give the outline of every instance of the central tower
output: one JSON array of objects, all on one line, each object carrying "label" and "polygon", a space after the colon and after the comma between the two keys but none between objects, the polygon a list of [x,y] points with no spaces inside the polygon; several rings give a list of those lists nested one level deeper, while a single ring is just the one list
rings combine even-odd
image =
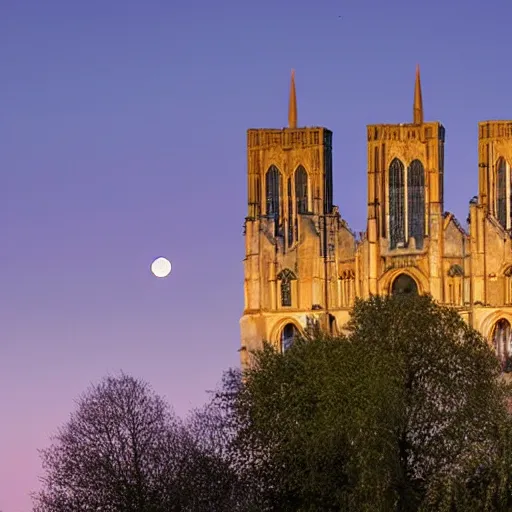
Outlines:
[{"label": "central tower", "polygon": [[363,283],[363,297],[372,294],[386,294],[392,291],[394,281],[402,271],[406,273],[401,279],[420,291],[432,294],[436,300],[443,300],[442,270],[443,266],[443,185],[445,129],[439,122],[425,122],[419,67],[416,68],[412,123],[371,125],[367,127],[368,147],[368,216],[365,265],[368,270]]}]

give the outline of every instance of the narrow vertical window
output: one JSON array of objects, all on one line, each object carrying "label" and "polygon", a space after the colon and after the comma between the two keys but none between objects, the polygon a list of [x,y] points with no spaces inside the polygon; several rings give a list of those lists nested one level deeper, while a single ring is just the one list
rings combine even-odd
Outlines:
[{"label": "narrow vertical window", "polygon": [[282,280],[281,283],[281,302],[282,306],[286,307],[290,307],[292,303],[291,296],[291,282],[288,280]]},{"label": "narrow vertical window", "polygon": [[297,213],[299,214],[308,213],[308,176],[306,171],[303,166],[299,166],[295,173],[295,189],[297,205]]},{"label": "narrow vertical window", "polygon": [[280,291],[281,289],[281,307],[292,307],[292,296],[291,281],[295,280],[296,278],[295,274],[289,269],[285,269],[279,273],[277,277],[281,284]]},{"label": "narrow vertical window", "polygon": [[504,275],[504,302],[507,306],[512,304],[512,265],[505,270]]},{"label": "narrow vertical window", "polygon": [[273,164],[268,170],[266,174],[266,215],[273,216],[276,220],[279,216],[280,188],[280,173],[278,169]]},{"label": "narrow vertical window", "polygon": [[423,165],[419,160],[415,160],[409,165],[407,176],[408,212],[408,238],[415,238],[416,248],[421,249],[423,246],[425,231],[425,174]]},{"label": "narrow vertical window", "polygon": [[287,225],[288,231],[288,246],[292,246],[294,242],[294,233],[293,210],[293,206],[292,185],[292,181],[290,177],[288,180],[287,192],[288,194],[288,227]]},{"label": "narrow vertical window", "polygon": [[404,195],[405,191],[404,182],[404,166],[401,161],[395,158],[391,163],[389,170],[389,211],[390,249],[394,249],[399,245],[405,245],[405,204]]},{"label": "narrow vertical window", "polygon": [[507,230],[507,216],[506,209],[507,211],[506,196],[506,164],[504,159],[500,158],[497,164],[497,168],[496,185],[497,188],[496,193],[496,216],[499,223]]},{"label": "narrow vertical window", "polygon": [[257,206],[256,206],[258,214],[261,214],[261,185],[260,176],[258,175],[256,176],[255,185],[255,199]]}]

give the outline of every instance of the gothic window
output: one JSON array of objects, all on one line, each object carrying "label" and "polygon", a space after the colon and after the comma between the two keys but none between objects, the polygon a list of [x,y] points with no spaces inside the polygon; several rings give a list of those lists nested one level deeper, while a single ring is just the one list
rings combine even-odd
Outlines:
[{"label": "gothic window", "polygon": [[288,224],[287,229],[288,227],[288,247],[292,246],[294,241],[293,237],[294,233],[293,210],[292,182],[292,181],[289,177],[288,181],[288,185],[287,189],[288,195]]},{"label": "gothic window", "polygon": [[282,307],[288,307],[292,306],[292,281],[296,280],[296,276],[292,271],[288,269],[283,269],[277,277],[280,282],[280,286],[281,304]]},{"label": "gothic window", "polygon": [[404,166],[402,162],[395,158],[391,163],[389,170],[389,199],[390,231],[390,248],[393,249],[400,245],[405,245],[405,215],[404,192],[405,185],[404,180]]},{"label": "gothic window", "polygon": [[279,214],[280,192],[280,173],[276,166],[272,165],[268,170],[265,177],[266,185],[266,215],[271,216],[278,218]]},{"label": "gothic window", "polygon": [[260,212],[261,204],[261,185],[260,176],[258,175],[256,176],[255,185],[255,199],[257,207],[259,213]]},{"label": "gothic window", "polygon": [[506,163],[504,159],[500,158],[497,164],[496,189],[496,215],[499,222],[506,230],[507,228],[507,197],[506,186],[507,182],[506,175],[507,174]]},{"label": "gothic window", "polygon": [[341,307],[348,307],[352,306],[354,301],[355,283],[355,276],[353,270],[346,270],[341,273],[340,280],[340,301]]},{"label": "gothic window", "polygon": [[285,326],[281,334],[281,347],[283,352],[290,348],[294,340],[299,336],[299,332],[295,325],[290,323]]},{"label": "gothic window", "polygon": [[306,171],[303,166],[299,166],[296,170],[295,175],[295,189],[297,205],[297,213],[299,214],[308,213],[308,176]]},{"label": "gothic window", "polygon": [[496,324],[493,330],[492,341],[498,357],[502,362],[506,360],[511,353],[511,326],[509,322],[505,319],[500,319]]},{"label": "gothic window", "polygon": [[420,250],[423,246],[423,241],[425,233],[425,174],[423,164],[418,160],[414,160],[409,166],[407,174],[408,215],[408,238],[414,238],[416,247]]},{"label": "gothic window", "polygon": [[401,274],[396,277],[392,284],[392,294],[408,295],[409,294],[418,294],[418,289],[416,281],[412,277],[407,274]]},{"label": "gothic window", "polygon": [[510,305],[512,304],[512,266],[506,269],[504,273],[504,286],[505,304]]}]

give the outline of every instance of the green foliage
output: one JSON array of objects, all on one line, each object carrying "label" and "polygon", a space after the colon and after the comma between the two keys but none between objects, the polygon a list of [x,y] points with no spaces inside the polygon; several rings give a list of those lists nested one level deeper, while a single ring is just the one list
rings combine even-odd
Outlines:
[{"label": "green foliage", "polygon": [[321,336],[296,341],[286,353],[278,353],[269,345],[255,355],[255,366],[244,374],[244,385],[232,397],[238,430],[231,443],[235,464],[258,491],[259,509],[280,511],[397,510],[507,510],[510,480],[510,422],[504,406],[507,390],[498,380],[500,369],[495,355],[478,333],[466,325],[456,311],[438,306],[429,296],[372,297],[355,305],[347,335],[336,338]]}]

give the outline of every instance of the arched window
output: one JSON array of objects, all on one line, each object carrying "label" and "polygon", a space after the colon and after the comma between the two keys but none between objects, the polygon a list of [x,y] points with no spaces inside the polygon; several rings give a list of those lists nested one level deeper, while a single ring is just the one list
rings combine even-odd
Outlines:
[{"label": "arched window", "polygon": [[506,181],[507,183],[506,174],[506,164],[505,159],[501,157],[498,161],[497,165],[496,180],[496,216],[499,223],[507,230],[507,202]]},{"label": "arched window", "polygon": [[404,193],[405,189],[404,176],[404,166],[402,162],[395,158],[391,163],[389,170],[389,212],[390,218],[389,222],[390,236],[390,248],[393,249],[400,245],[405,245],[405,214]]},{"label": "arched window", "polygon": [[281,348],[283,352],[290,348],[294,340],[299,336],[299,332],[295,325],[291,323],[287,323],[283,329],[281,335]]},{"label": "arched window", "polygon": [[297,213],[299,214],[308,213],[308,178],[307,173],[303,166],[299,166],[296,170],[295,175],[295,189],[297,205]]},{"label": "arched window", "polygon": [[293,208],[292,185],[292,181],[290,177],[288,180],[288,188],[287,186],[288,197],[288,246],[292,246],[294,241],[294,233],[293,212]]},{"label": "arched window", "polygon": [[392,284],[392,294],[399,294],[403,295],[412,294],[418,294],[418,289],[416,281],[412,277],[407,274],[401,274],[396,277]]},{"label": "arched window", "polygon": [[255,196],[256,206],[258,214],[259,216],[261,213],[261,187],[260,174],[256,175],[255,186]]},{"label": "arched window", "polygon": [[511,326],[509,322],[505,319],[500,319],[495,325],[493,330],[492,341],[498,357],[501,361],[505,361],[509,356],[511,352]]},{"label": "arched window", "polygon": [[277,219],[279,215],[280,191],[280,173],[276,166],[272,165],[268,170],[265,178],[266,184],[266,215],[271,216]]},{"label": "arched window", "polygon": [[284,269],[279,273],[277,277],[280,282],[281,302],[281,307],[288,307],[292,306],[292,281],[296,280],[296,276],[292,271],[288,269]]},{"label": "arched window", "polygon": [[419,160],[415,160],[409,165],[407,176],[408,213],[408,238],[414,238],[416,247],[420,250],[423,246],[423,241],[425,234],[425,174],[423,165]]}]

